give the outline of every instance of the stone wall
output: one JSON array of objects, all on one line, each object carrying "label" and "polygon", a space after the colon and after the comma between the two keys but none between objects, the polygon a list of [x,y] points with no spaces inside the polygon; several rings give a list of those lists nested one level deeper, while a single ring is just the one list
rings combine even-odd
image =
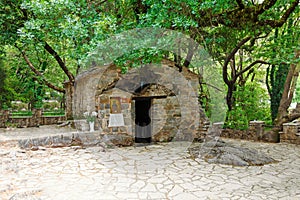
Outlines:
[{"label": "stone wall", "polygon": [[[119,74],[116,67],[113,64],[108,66],[102,67],[97,68],[97,67],[91,69],[83,73],[76,77],[75,81],[73,101],[73,116],[75,119],[82,118],[84,112],[89,111],[96,111],[96,100],[95,96],[98,96],[98,94],[102,94],[103,90],[104,90],[116,80],[114,79],[118,79]],[[101,88],[101,90],[98,89]]]},{"label": "stone wall", "polygon": [[[100,95],[96,98],[96,108],[98,112],[98,118],[100,125],[100,127],[103,133],[116,134],[123,134],[128,135],[133,137],[132,118],[131,108],[132,109],[131,95],[123,91],[117,89],[113,89],[111,90],[106,92]],[[124,125],[126,126],[114,127],[109,127],[110,107],[110,98],[112,97],[120,97],[121,105],[121,112],[123,115],[124,121]]]},{"label": "stone wall", "polygon": [[280,141],[288,143],[296,144],[300,144],[300,123],[298,122],[293,123],[293,122],[291,123],[287,123],[283,124],[283,130],[280,134]]},{"label": "stone wall", "polygon": [[[282,132],[279,132],[279,135],[275,133],[270,130],[265,131],[265,123],[262,121],[250,121],[249,123],[249,127],[247,130],[243,130],[223,129],[220,136],[222,137],[236,139],[240,139],[256,141],[269,142],[281,142],[295,144],[300,144],[300,123],[297,121],[283,124],[283,128]],[[213,126],[220,126],[219,122],[218,124],[213,124]]]},{"label": "stone wall", "polygon": [[[125,74],[121,74],[119,70],[113,65],[95,68],[85,72],[76,78],[74,98],[74,113],[79,116],[78,119],[82,119],[82,114],[86,111],[98,111],[98,117],[96,121],[96,126],[101,133],[113,135],[124,135],[131,136],[134,140],[135,128],[135,97],[146,97],[152,99],[151,117],[152,119],[152,141],[169,141],[173,138],[180,140],[185,140],[195,138],[201,138],[205,137],[208,119],[206,117],[198,102],[198,94],[199,84],[197,75],[184,68],[181,73],[175,66],[163,64],[161,66],[155,67],[148,65],[138,69],[133,69]],[[121,97],[121,104],[125,125],[118,127],[108,127],[110,111],[110,97]],[[142,86],[156,86],[145,92]]]},{"label": "stone wall", "polygon": [[66,121],[66,116],[43,116],[43,113],[41,109],[33,109],[32,112],[32,116],[24,117],[13,117],[10,111],[8,110],[2,110],[0,116],[0,128],[5,128],[9,126],[18,127],[34,127],[42,125],[47,125],[58,124],[63,122]]},{"label": "stone wall", "polygon": [[246,130],[242,130],[226,129],[222,130],[221,137],[237,139],[249,140],[256,141],[263,141],[264,130],[265,122],[261,121],[250,121],[249,124],[249,128]]},{"label": "stone wall", "polygon": [[223,129],[221,133],[221,137],[234,139],[238,139],[254,141],[259,141],[261,140],[257,137],[255,132],[249,130],[243,130],[227,129]]},{"label": "stone wall", "polygon": [[177,133],[178,132],[181,120],[181,115],[180,106],[176,97],[177,96],[169,96],[169,97],[161,99],[153,99],[152,104],[152,127],[153,125],[152,132],[152,141],[159,142],[165,142],[170,141],[174,138]]},{"label": "stone wall", "polygon": [[[96,101],[98,112],[98,118],[100,126],[102,133],[117,135],[126,135],[131,136],[134,140],[135,130],[135,100],[131,99],[131,95],[123,91],[117,89],[113,89],[113,90],[105,92],[104,94],[99,95]],[[175,95],[170,97],[155,99],[157,98],[152,99],[151,115],[152,123],[152,141],[171,141],[174,137],[178,131],[181,117],[180,108],[179,104]],[[108,127],[109,122],[110,110],[110,97],[114,96],[121,97],[121,103],[122,113],[124,118],[124,122],[125,126],[117,127]]]},{"label": "stone wall", "polygon": [[85,147],[92,146],[112,147],[115,146],[128,146],[132,145],[131,137],[119,136],[117,137],[112,135],[108,135],[100,134],[97,132],[76,132],[74,133],[66,133],[61,135],[57,135],[51,136],[20,140],[18,141],[20,148],[36,150],[40,147],[46,147],[55,148],[60,147],[81,146]]}]

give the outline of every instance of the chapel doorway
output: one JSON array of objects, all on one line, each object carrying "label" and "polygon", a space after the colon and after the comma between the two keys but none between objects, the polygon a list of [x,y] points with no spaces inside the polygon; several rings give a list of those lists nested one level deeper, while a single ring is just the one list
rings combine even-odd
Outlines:
[{"label": "chapel doorway", "polygon": [[153,99],[144,97],[145,98],[136,98],[135,101],[135,142],[138,143],[151,143],[152,129],[151,110],[152,100]]}]

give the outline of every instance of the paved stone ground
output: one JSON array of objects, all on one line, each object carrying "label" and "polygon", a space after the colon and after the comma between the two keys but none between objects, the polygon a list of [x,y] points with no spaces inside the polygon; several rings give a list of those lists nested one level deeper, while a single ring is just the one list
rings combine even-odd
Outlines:
[{"label": "paved stone ground", "polygon": [[201,160],[192,160],[180,143],[164,144],[145,146],[108,149],[104,153],[102,147],[91,147],[83,149],[79,147],[51,148],[43,148],[37,151],[24,151],[17,146],[17,142],[2,140],[0,151],[1,164],[0,169],[0,199],[94,199],[179,199],[285,199],[300,199],[300,146],[285,144],[270,144],[231,140],[224,140],[229,143],[259,150],[279,161],[278,163],[262,166],[235,167],[217,164],[209,164]]}]

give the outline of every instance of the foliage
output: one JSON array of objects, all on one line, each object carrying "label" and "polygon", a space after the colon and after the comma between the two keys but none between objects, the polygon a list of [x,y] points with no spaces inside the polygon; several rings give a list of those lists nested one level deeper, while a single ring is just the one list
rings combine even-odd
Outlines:
[{"label": "foliage", "polygon": [[6,72],[5,72],[3,67],[3,63],[4,62],[0,61],[0,108],[2,108],[2,106],[6,103],[5,99],[6,91],[5,86],[6,76]]},{"label": "foliage", "polygon": [[19,117],[25,117],[32,116],[32,111],[20,111],[16,112],[12,112],[12,117],[16,118]]},{"label": "foliage", "polygon": [[16,128],[17,126],[18,125],[9,121],[8,121],[6,122],[5,123],[5,127],[8,128]]},{"label": "foliage", "polygon": [[278,110],[280,102],[282,97],[284,86],[289,69],[291,63],[296,63],[300,61],[299,59],[297,60],[294,55],[295,49],[299,48],[300,33],[299,26],[299,20],[296,19],[300,15],[296,13],[293,18],[289,19],[287,23],[281,28],[277,28],[274,32],[271,33],[269,38],[266,39],[267,43],[259,49],[262,51],[260,55],[266,57],[272,65],[267,68],[266,73],[266,83],[270,97],[271,102],[270,106],[272,118],[273,123],[278,115]]},{"label": "foliage", "polygon": [[44,110],[48,111],[49,110],[54,110],[59,108],[60,106],[58,101],[43,101],[43,106]]},{"label": "foliage", "polygon": [[246,83],[246,86],[238,87],[236,91],[234,92],[235,104],[232,110],[228,112],[227,116],[226,127],[234,129],[238,129],[243,130],[247,129],[249,121],[258,120],[266,121],[270,121],[271,119],[268,100],[267,92],[257,83],[249,82],[251,83]]},{"label": "foliage", "polygon": [[228,111],[227,115],[227,119],[225,124],[225,128],[226,127],[231,129],[244,130],[248,129],[248,119],[246,115],[246,112],[240,107],[235,107],[230,111]]},{"label": "foliage", "polygon": [[[16,111],[18,112],[14,112],[10,113],[13,115],[10,115],[14,118],[30,117],[32,116],[32,111]],[[43,116],[63,116],[65,115],[65,111],[63,110],[56,110],[52,111],[45,111],[43,112]]]},{"label": "foliage", "polygon": [[2,108],[7,109],[11,104],[11,100],[13,100],[14,96],[14,92],[11,88],[9,84],[8,78],[8,74],[3,61],[4,60],[0,59],[0,108]]},{"label": "foliage", "polygon": [[65,115],[65,111],[60,109],[58,110],[48,111],[44,111],[43,114],[43,116],[64,116]]},{"label": "foliage", "polygon": [[20,101],[12,101],[11,105],[11,109],[14,111],[16,111],[27,110],[28,108],[28,104],[24,103]]},{"label": "foliage", "polygon": [[268,67],[266,75],[268,80],[269,78],[270,80],[270,82],[268,82],[268,90],[270,97],[270,104],[272,120],[273,121],[273,123],[276,118],[278,113],[278,109],[282,95],[287,74],[289,69],[289,65],[285,64],[280,64],[279,66],[277,65],[273,65],[269,67]]},{"label": "foliage", "polygon": [[9,45],[14,44],[18,37],[18,29],[23,26],[25,21],[26,21],[26,17],[24,12],[25,11],[17,8],[21,6],[22,0],[12,0],[14,1],[8,0],[1,0],[0,3],[1,12],[0,23],[1,30],[0,39],[1,44],[0,51],[0,52],[4,52],[6,51],[2,48],[6,45]]},{"label": "foliage", "polygon": [[[91,1],[42,1],[21,0],[17,1],[1,1],[0,6],[1,17],[0,24],[1,30],[0,37],[1,49],[9,58],[11,72],[17,72],[18,76],[11,75],[16,79],[22,80],[20,95],[33,104],[41,101],[40,97],[45,97],[45,87],[40,87],[46,83],[50,83],[55,86],[63,93],[63,83],[68,79],[72,79],[72,74],[76,74],[80,66],[80,60],[86,56],[88,51],[92,49],[97,45],[98,41],[103,39],[114,30],[114,18],[105,14],[104,7],[93,5],[98,3]],[[30,61],[37,72],[33,73],[31,68],[28,67]],[[27,62],[19,58],[26,56],[30,60]],[[51,55],[50,50],[53,50]],[[31,97],[34,99],[27,99]]]},{"label": "foliage", "polygon": [[300,103],[300,81],[299,78],[297,82],[295,94],[293,99],[293,103]]},{"label": "foliage", "polygon": [[[160,27],[178,31],[187,34],[207,50],[210,54],[223,68],[223,80],[228,88],[227,93],[228,108],[233,110],[228,114],[228,119],[236,125],[245,124],[246,120],[268,118],[268,110],[261,114],[253,105],[260,106],[258,99],[264,97],[259,97],[256,90],[260,90],[260,85],[250,86],[248,82],[250,76],[254,77],[258,74],[253,72],[263,64],[270,64],[268,76],[269,82],[269,91],[271,98],[272,120],[275,117],[285,72],[290,63],[299,62],[293,55],[294,48],[299,48],[299,11],[298,0],[275,0],[253,1],[243,0],[239,1],[223,0],[218,1],[212,0],[197,1],[193,0],[137,0],[119,1],[107,0],[101,1],[93,0],[87,1],[77,0],[73,1],[15,0],[1,0],[0,5],[0,29],[0,53],[4,53],[6,58],[0,65],[0,106],[8,107],[11,100],[20,100],[30,104],[34,107],[41,107],[44,99],[63,99],[64,95],[58,93],[64,93],[63,82],[68,81],[73,82],[76,74],[83,68],[82,63],[89,54],[94,51],[98,44],[112,35],[136,28]],[[189,47],[177,52],[168,52],[155,48],[145,48],[142,41],[140,48],[126,53],[112,60],[126,73],[129,67],[138,67],[143,64],[166,58],[174,60],[180,66],[185,66],[186,60],[189,54]],[[200,89],[201,96],[200,101],[209,113],[209,106],[215,105],[206,87]],[[121,45],[116,40],[116,44],[122,50]],[[107,50],[107,56],[111,56],[111,51]],[[255,110],[247,110],[248,106]],[[36,69],[35,73],[30,64]],[[251,65],[259,60],[258,64]],[[241,43],[246,38],[245,42]]]},{"label": "foliage", "polygon": [[95,122],[97,114],[97,112],[93,111],[94,112],[89,113],[91,112],[84,112],[83,114],[86,119],[87,122]]},{"label": "foliage", "polygon": [[161,61],[165,54],[163,53],[166,53],[162,50],[154,48],[148,48],[146,49],[142,49],[134,50],[123,55],[114,60],[114,63],[122,69],[122,73],[126,73],[128,70],[128,68],[134,68],[139,67],[144,64],[155,63],[159,63],[159,61]]}]

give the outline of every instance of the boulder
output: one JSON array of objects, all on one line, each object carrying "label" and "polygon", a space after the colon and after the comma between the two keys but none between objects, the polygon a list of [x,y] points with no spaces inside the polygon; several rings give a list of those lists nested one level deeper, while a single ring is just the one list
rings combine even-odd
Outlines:
[{"label": "boulder", "polygon": [[258,152],[257,150],[236,146],[226,143],[221,140],[213,140],[204,143],[197,147],[189,148],[189,152],[193,158],[200,158],[204,160],[209,163],[223,164],[227,165],[240,166],[259,166],[263,165],[277,162],[277,161],[261,152]]}]

